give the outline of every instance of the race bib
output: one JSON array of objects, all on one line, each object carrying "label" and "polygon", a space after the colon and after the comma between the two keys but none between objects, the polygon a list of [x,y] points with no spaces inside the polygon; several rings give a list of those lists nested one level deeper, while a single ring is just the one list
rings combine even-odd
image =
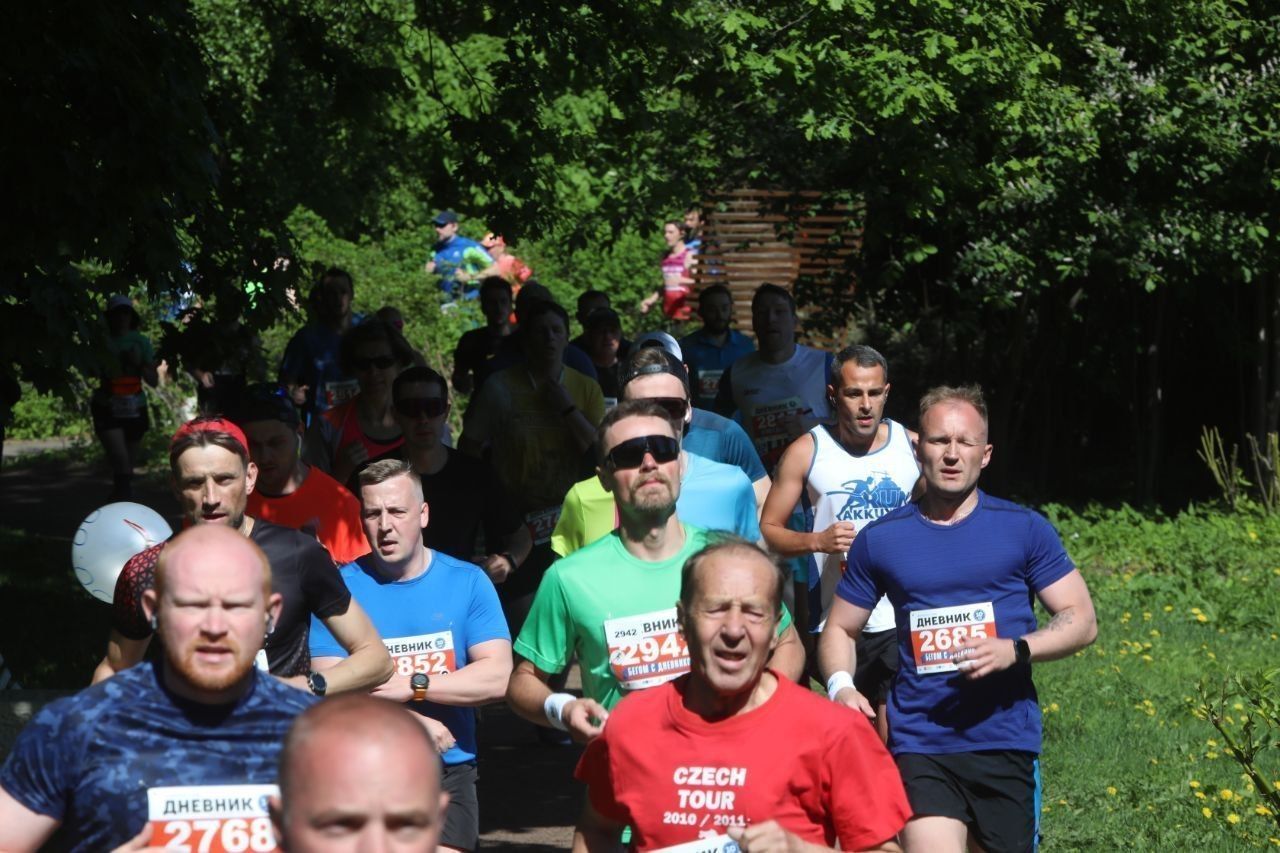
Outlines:
[{"label": "race bib", "polygon": [[358,380],[341,380],[326,382],[324,386],[323,398],[328,408],[333,408],[354,398],[359,393],[359,385]]},{"label": "race bib", "polygon": [[529,513],[525,519],[535,545],[543,544],[550,541],[553,532],[560,516],[561,508],[558,506]]},{"label": "race bib", "polygon": [[662,848],[653,853],[738,853],[741,848],[728,835],[720,834],[694,841]]},{"label": "race bib", "polygon": [[678,628],[675,607],[645,614],[608,620],[604,624],[610,669],[623,690],[639,690],[659,685],[690,671],[690,660],[688,647]]},{"label": "race bib", "polygon": [[721,378],[724,371],[722,370],[700,370],[697,374],[697,378],[698,396],[705,399],[714,399],[717,395]]},{"label": "race bib", "polygon": [[422,673],[431,676],[448,674],[457,670],[454,644],[451,630],[406,637],[384,639],[384,644],[392,658],[398,675],[410,676],[416,673]]},{"label": "race bib", "polygon": [[264,853],[278,850],[268,813],[268,798],[279,793],[275,784],[242,784],[236,785],[161,787],[148,789],[149,822],[152,829],[150,846],[189,853]]},{"label": "race bib", "polygon": [[766,468],[771,469],[791,441],[802,433],[805,429],[800,417],[810,412],[802,403],[798,396],[762,405],[754,409],[749,420],[750,434]]},{"label": "race bib", "polygon": [[952,661],[952,651],[957,641],[963,638],[984,638],[997,636],[993,604],[989,602],[965,605],[910,612],[911,641],[917,672],[921,674],[956,671],[957,667]]},{"label": "race bib", "polygon": [[145,395],[140,394],[114,395],[109,399],[112,417],[124,419],[140,417],[145,408]]}]

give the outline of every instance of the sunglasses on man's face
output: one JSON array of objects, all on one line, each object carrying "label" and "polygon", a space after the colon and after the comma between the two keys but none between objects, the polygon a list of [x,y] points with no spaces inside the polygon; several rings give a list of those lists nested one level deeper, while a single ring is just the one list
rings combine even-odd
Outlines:
[{"label": "sunglasses on man's face", "polygon": [[682,421],[685,417],[688,411],[689,401],[683,398],[669,397],[654,397],[652,398],[643,398],[648,402],[656,404],[663,408],[671,419],[678,421]]},{"label": "sunglasses on man's face", "polygon": [[356,371],[364,372],[373,369],[386,369],[396,365],[396,359],[389,355],[366,358],[352,358],[352,364]]},{"label": "sunglasses on man's face", "polygon": [[642,466],[646,454],[652,455],[656,463],[662,464],[674,461],[679,455],[679,442],[671,436],[659,435],[649,435],[626,440],[611,449],[605,458],[606,465],[612,470],[634,469]]},{"label": "sunglasses on man's face", "polygon": [[431,397],[427,398],[404,398],[394,402],[394,408],[402,415],[409,418],[414,418],[424,415],[428,417],[436,417],[445,413],[448,406],[446,399],[438,397]]}]

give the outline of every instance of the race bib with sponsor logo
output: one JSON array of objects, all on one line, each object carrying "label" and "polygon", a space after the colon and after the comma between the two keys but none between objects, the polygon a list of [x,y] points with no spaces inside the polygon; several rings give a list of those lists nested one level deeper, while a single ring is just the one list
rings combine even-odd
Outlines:
[{"label": "race bib with sponsor logo", "polygon": [[679,630],[675,607],[639,615],[606,620],[604,627],[611,671],[623,690],[639,690],[659,685],[690,671],[689,649]]},{"label": "race bib with sponsor logo", "polygon": [[328,408],[333,408],[354,398],[359,393],[359,385],[358,380],[352,379],[350,380],[338,380],[326,382],[323,387],[323,398]]},{"label": "race bib with sponsor logo", "polygon": [[189,853],[265,853],[278,850],[268,812],[268,798],[279,793],[275,784],[241,784],[236,785],[160,787],[148,790],[149,823],[152,828],[150,846]]},{"label": "race bib with sponsor logo", "polygon": [[804,405],[799,397],[792,397],[759,406],[753,410],[749,420],[750,434],[766,468],[772,469],[787,446],[807,428],[802,418],[812,411]]},{"label": "race bib with sponsor logo", "polygon": [[714,834],[707,837],[694,841],[666,847],[659,849],[654,853],[739,853],[741,847],[727,835],[721,834]]},{"label": "race bib with sponsor logo", "polygon": [[997,636],[994,609],[991,602],[978,603],[910,612],[910,629],[912,646],[917,672],[921,674],[956,671],[957,667],[952,661],[952,652],[957,641],[963,638],[984,638]]},{"label": "race bib with sponsor logo", "polygon": [[698,396],[705,399],[714,399],[717,395],[721,378],[724,372],[723,369],[705,369],[697,371],[697,380]]},{"label": "race bib with sponsor logo", "polygon": [[561,510],[561,506],[557,506],[528,513],[525,520],[535,545],[543,544],[550,541],[551,537],[559,518]]},{"label": "race bib with sponsor logo", "polygon": [[398,675],[407,676],[420,672],[431,676],[448,674],[457,670],[454,642],[451,630],[407,637],[383,639],[384,644],[392,658]]}]

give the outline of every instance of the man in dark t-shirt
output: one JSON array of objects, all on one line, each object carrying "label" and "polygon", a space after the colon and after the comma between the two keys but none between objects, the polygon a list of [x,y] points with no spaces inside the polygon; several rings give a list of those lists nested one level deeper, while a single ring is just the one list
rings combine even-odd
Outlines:
[{"label": "man in dark t-shirt", "polygon": [[461,560],[477,562],[497,585],[502,582],[523,563],[531,548],[531,534],[489,464],[442,444],[441,439],[450,403],[443,377],[431,368],[417,367],[401,372],[392,385],[393,410],[405,438],[403,453],[422,481],[424,496],[430,514],[428,526],[423,530],[426,546]]},{"label": "man in dark t-shirt", "polygon": [[270,567],[262,550],[230,529],[203,524],[178,534],[164,550],[155,588],[144,594],[145,621],[156,626],[165,651],[161,660],[143,663],[75,695],[47,705],[22,731],[0,773],[0,849],[94,851],[172,847],[205,849],[240,832],[254,850],[275,849],[266,804],[275,791],[276,757],[292,719],[315,700],[256,670],[253,657],[280,618],[281,596],[270,591]]},{"label": "man in dark t-shirt", "polygon": [[[180,427],[169,448],[173,489],[183,506],[186,525],[220,524],[237,530],[266,552],[272,569],[274,590],[283,596],[283,608],[256,660],[258,667],[303,690],[323,696],[327,691],[364,690],[381,684],[391,673],[391,662],[374,627],[358,603],[352,601],[328,553],[313,537],[245,515],[245,504],[256,479],[256,467],[249,459],[245,435],[235,424],[220,418],[199,418]],[[165,543],[160,543],[128,560],[118,579],[112,606],[112,624],[107,653],[94,672],[95,684],[142,660],[155,629],[141,605],[146,591],[154,587],[155,567]],[[310,671],[308,632],[312,612],[322,619],[351,655],[343,665],[320,676]]]}]

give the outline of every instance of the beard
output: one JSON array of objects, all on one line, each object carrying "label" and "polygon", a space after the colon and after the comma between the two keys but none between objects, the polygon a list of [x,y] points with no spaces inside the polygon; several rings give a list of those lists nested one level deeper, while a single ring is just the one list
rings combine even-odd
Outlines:
[{"label": "beard", "polygon": [[235,640],[228,636],[218,641],[218,645],[227,647],[230,651],[232,660],[221,666],[202,664],[197,658],[197,648],[205,642],[197,636],[181,648],[169,643],[164,643],[166,664],[178,678],[194,689],[207,692],[222,692],[232,687],[247,677],[254,668],[254,654],[247,655]]},{"label": "beard", "polygon": [[[632,490],[630,495],[632,508],[639,513],[648,514],[668,514],[675,509],[676,499],[671,482],[665,475],[660,473],[654,475],[651,479],[642,484],[637,484]],[[655,482],[664,485],[662,489],[654,487]]]}]

